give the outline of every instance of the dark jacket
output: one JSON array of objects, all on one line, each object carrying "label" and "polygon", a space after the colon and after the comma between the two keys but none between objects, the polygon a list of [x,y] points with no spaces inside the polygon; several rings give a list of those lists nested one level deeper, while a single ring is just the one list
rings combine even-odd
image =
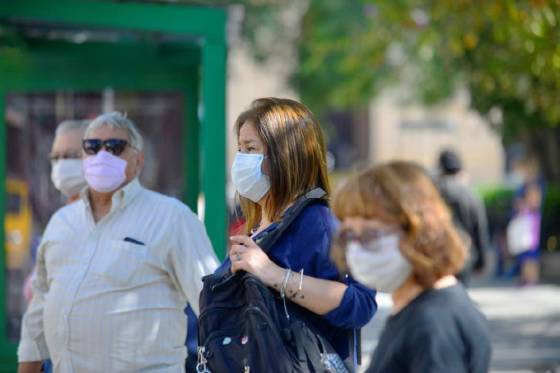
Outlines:
[{"label": "dark jacket", "polygon": [[443,176],[438,181],[438,186],[443,197],[452,212],[455,225],[470,236],[471,244],[470,251],[471,257],[470,264],[474,270],[481,270],[484,266],[484,253],[490,245],[487,217],[485,207],[481,199],[476,195],[472,189],[452,176]]}]

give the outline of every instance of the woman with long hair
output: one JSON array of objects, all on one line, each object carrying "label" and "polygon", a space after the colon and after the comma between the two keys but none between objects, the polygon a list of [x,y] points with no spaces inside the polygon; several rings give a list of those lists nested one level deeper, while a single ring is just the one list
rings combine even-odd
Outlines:
[{"label": "woman with long hair", "polygon": [[[232,245],[227,259],[223,266],[230,267],[231,272],[245,271],[253,275],[269,287],[285,294],[289,302],[300,310],[301,318],[315,331],[325,338],[344,360],[350,353],[348,332],[364,325],[372,318],[376,310],[375,292],[349,278],[344,278],[330,259],[331,238],[338,224],[328,205],[330,188],[327,172],[325,144],[320,126],[311,111],[302,104],[288,99],[264,98],[254,101],[249,109],[241,114],[234,125],[238,144],[238,151],[232,166],[232,181],[238,193],[242,210],[246,221],[245,234],[231,237]],[[264,251],[255,241],[259,242],[259,238],[274,231],[294,202],[318,187],[325,193],[321,202],[309,204],[303,209],[275,243]]]}]

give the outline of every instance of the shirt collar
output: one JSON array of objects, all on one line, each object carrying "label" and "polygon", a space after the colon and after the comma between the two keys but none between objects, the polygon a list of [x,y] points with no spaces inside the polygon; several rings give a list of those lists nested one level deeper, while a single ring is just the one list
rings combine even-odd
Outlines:
[{"label": "shirt collar", "polygon": [[86,185],[80,192],[79,195],[79,199],[83,202],[85,206],[89,208],[90,206],[90,202],[88,193],[89,189],[90,188]]},{"label": "shirt collar", "polygon": [[112,197],[112,206],[122,205],[123,206],[127,205],[140,191],[142,187],[137,177],[131,181],[123,187],[115,192]]},{"label": "shirt collar", "polygon": [[[112,205],[111,210],[114,210],[116,207],[121,205],[124,206],[127,204],[141,191],[142,187],[137,177],[134,178],[134,179],[124,186],[113,193],[112,198]],[[89,187],[86,186],[80,193],[80,199],[84,202],[85,206],[89,208],[91,204],[89,198]]]}]

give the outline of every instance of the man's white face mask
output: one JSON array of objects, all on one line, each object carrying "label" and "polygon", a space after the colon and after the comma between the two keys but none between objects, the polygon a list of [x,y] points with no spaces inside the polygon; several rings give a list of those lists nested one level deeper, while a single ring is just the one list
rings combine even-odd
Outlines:
[{"label": "man's white face mask", "polygon": [[55,187],[66,197],[71,197],[76,195],[87,185],[82,168],[82,159],[60,159],[52,162],[51,179]]}]

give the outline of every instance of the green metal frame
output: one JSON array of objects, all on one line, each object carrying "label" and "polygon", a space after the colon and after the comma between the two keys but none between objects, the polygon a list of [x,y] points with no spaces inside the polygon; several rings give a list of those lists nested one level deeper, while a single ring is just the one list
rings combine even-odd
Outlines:
[{"label": "green metal frame", "polygon": [[[5,275],[3,272],[0,276],[0,305],[2,308],[0,311],[0,321],[3,325],[0,325],[0,336],[5,336],[0,339],[0,372],[15,372],[17,368],[15,359],[16,351],[16,347],[12,344],[8,343],[6,331],[6,304],[6,286]],[[4,226],[4,219],[6,208],[6,187],[5,183],[1,183],[0,190],[0,207],[2,227]],[[4,123],[4,115],[0,115],[0,149],[6,149],[6,127]],[[2,151],[0,154],[0,180],[5,180],[6,170],[6,152]],[[0,90],[0,113],[5,113],[5,92]],[[0,254],[0,269],[5,269],[5,249],[3,248]],[[0,228],[0,242],[5,242],[5,230]]]},{"label": "green metal frame", "polygon": [[[179,91],[183,94],[185,126],[185,143],[184,161],[186,178],[185,201],[196,212],[199,191],[205,196],[205,224],[214,248],[220,258],[224,257],[226,248],[227,216],[225,196],[226,175],[225,168],[225,95],[226,71],[225,10],[221,8],[191,7],[181,5],[83,0],[19,0],[7,2],[0,0],[0,23],[23,21],[37,21],[58,26],[70,26],[88,28],[108,28],[116,30],[135,30],[177,34],[189,37],[192,42],[188,47],[157,47],[138,42],[123,42],[115,44],[93,43],[75,44],[51,41],[33,41],[20,48],[0,48],[0,149],[6,149],[5,97],[10,92],[36,92],[69,89],[79,91],[99,90],[109,86],[118,90],[151,91]],[[15,345],[7,342],[5,337],[0,337],[0,372],[15,371]],[[0,336],[6,336],[6,290],[5,276],[0,274]],[[5,203],[5,183],[0,183],[0,223],[4,220]],[[0,153],[0,181],[6,178],[6,151]],[[0,268],[5,268],[5,250],[0,250]],[[0,228],[0,242],[5,242],[4,230]]]}]

